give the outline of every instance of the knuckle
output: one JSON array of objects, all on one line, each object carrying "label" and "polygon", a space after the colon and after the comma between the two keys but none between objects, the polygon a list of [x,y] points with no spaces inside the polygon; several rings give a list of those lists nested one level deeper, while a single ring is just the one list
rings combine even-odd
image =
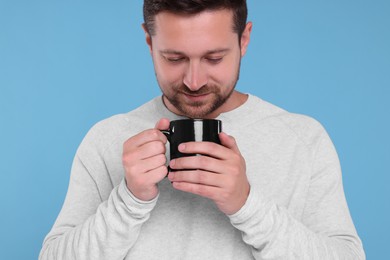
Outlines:
[{"label": "knuckle", "polygon": [[198,194],[202,196],[206,195],[205,194],[205,191],[203,187],[198,185],[192,185],[191,188],[192,192],[196,194]]},{"label": "knuckle", "polygon": [[125,165],[127,164],[127,154],[124,153],[122,156],[122,164]]},{"label": "knuckle", "polygon": [[151,148],[152,152],[156,154],[161,154],[165,153],[165,146],[162,142],[156,141],[150,144]]},{"label": "knuckle", "polygon": [[126,151],[130,149],[131,147],[131,142],[132,142],[131,138],[127,139],[123,144],[123,151]]},{"label": "knuckle", "polygon": [[165,165],[167,160],[164,154],[160,154],[156,156],[156,163],[160,166]]},{"label": "knuckle", "polygon": [[166,149],[165,144],[161,142],[157,142],[159,143],[159,153],[165,153]]},{"label": "knuckle", "polygon": [[240,174],[240,172],[236,167],[232,167],[230,170],[231,174],[235,177],[239,176]]},{"label": "knuckle", "polygon": [[183,158],[178,158],[174,159],[174,168],[177,169],[185,168],[187,159],[187,157],[181,157]]},{"label": "knuckle", "polygon": [[235,153],[232,155],[232,160],[236,162],[242,161],[241,160],[241,156],[239,154]]},{"label": "knuckle", "polygon": [[210,142],[206,144],[206,147],[205,147],[210,154],[214,154],[216,151],[216,147],[218,146],[214,143]]},{"label": "knuckle", "polygon": [[167,167],[163,165],[163,166],[158,167],[156,170],[156,174],[161,175],[166,175],[168,172]]},{"label": "knuckle", "polygon": [[122,157],[122,161],[123,165],[129,165],[130,161],[131,161],[131,157],[132,157],[130,153],[123,153]]},{"label": "knuckle", "polygon": [[207,174],[205,172],[198,169],[197,171],[196,169],[195,175],[197,179],[197,182],[200,183],[205,183],[207,180]]},{"label": "knuckle", "polygon": [[199,156],[197,157],[198,161],[198,164],[200,168],[205,168],[207,165],[208,158],[205,156]]},{"label": "knuckle", "polygon": [[196,193],[204,197],[209,197],[211,196],[210,192],[207,188],[206,186],[202,185],[197,185],[193,188],[196,190]]},{"label": "knuckle", "polygon": [[148,132],[149,135],[153,138],[155,138],[159,136],[160,132],[159,130],[155,129],[150,129]]}]

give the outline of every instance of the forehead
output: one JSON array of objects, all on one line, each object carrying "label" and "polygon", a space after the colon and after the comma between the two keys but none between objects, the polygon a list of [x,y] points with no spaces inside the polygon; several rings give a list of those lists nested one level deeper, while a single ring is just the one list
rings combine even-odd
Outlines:
[{"label": "forehead", "polygon": [[238,42],[238,35],[233,29],[233,13],[229,10],[219,10],[215,11],[207,11],[192,15],[180,15],[167,12],[162,12],[155,16],[155,35],[152,37],[154,46],[163,49],[172,49],[181,51],[192,52],[206,48],[212,49],[219,48],[226,48],[234,42]]}]

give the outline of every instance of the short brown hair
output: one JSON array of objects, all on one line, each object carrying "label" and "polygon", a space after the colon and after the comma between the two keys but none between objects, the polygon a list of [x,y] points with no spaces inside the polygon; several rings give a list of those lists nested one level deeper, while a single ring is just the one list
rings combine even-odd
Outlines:
[{"label": "short brown hair", "polygon": [[245,28],[247,19],[247,7],[246,0],[144,0],[143,11],[144,21],[146,29],[151,36],[155,35],[155,30],[154,26],[155,16],[159,13],[164,11],[169,12],[176,14],[185,14],[190,15],[197,14],[201,12],[209,10],[210,11],[227,9],[233,11],[233,30],[238,34],[239,40]]}]

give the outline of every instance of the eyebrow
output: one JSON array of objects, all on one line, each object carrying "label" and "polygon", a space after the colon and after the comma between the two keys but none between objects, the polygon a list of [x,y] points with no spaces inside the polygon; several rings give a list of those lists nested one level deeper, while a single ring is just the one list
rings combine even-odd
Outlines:
[{"label": "eyebrow", "polygon": [[[210,50],[206,51],[204,55],[217,54],[221,53],[225,53],[229,51],[231,49],[227,48],[220,48],[222,49],[218,49]],[[187,55],[183,52],[170,49],[165,49],[160,51],[161,54],[169,54],[178,55],[182,55],[186,56]]]}]

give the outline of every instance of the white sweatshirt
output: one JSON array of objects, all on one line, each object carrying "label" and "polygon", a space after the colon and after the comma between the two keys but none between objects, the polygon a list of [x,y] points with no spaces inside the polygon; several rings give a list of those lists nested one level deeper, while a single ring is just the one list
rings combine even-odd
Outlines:
[{"label": "white sweatshirt", "polygon": [[159,196],[150,202],[137,200],[125,186],[122,162],[122,147],[125,140],[143,130],[153,128],[156,122],[163,117],[173,120],[181,118],[167,110],[159,97],[131,112],[114,116],[98,123],[88,133],[81,144],[74,159],[67,196],[61,211],[52,229],[45,239],[39,260],[72,259],[149,259],[230,259],[234,260],[255,259],[365,259],[363,248],[350,216],[343,190],[339,161],[333,145],[327,134],[318,122],[305,116],[289,113],[250,94],[247,102],[235,110],[222,114],[217,118],[223,121],[223,131],[234,137],[246,162],[247,174],[251,187],[250,193],[245,205],[235,214],[228,216],[219,211],[212,201],[195,195],[175,190],[167,178],[159,184]]}]

